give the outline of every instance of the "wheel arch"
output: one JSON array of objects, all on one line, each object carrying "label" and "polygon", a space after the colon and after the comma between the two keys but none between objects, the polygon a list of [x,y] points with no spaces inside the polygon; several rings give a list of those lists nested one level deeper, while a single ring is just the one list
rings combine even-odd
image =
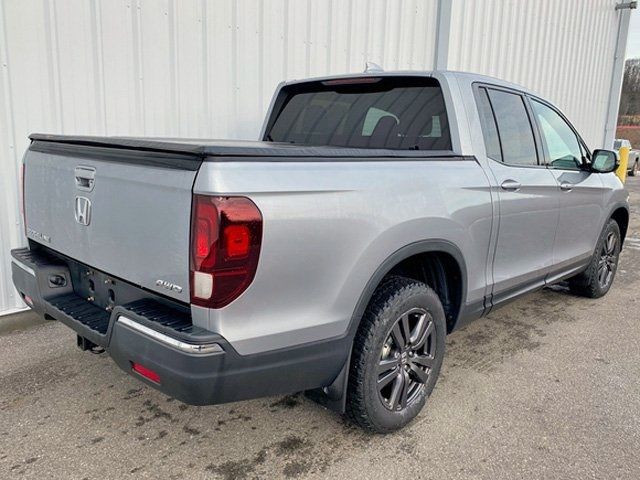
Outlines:
[{"label": "wheel arch", "polygon": [[386,258],[370,278],[359,298],[350,321],[349,332],[352,338],[354,337],[366,308],[370,301],[374,292],[384,278],[396,269],[401,268],[413,259],[417,260],[421,257],[427,255],[448,259],[449,264],[445,266],[445,272],[450,273],[453,268],[459,280],[447,284],[445,293],[441,290],[442,286],[433,285],[428,282],[429,286],[434,289],[442,301],[442,294],[448,293],[451,298],[452,289],[457,289],[450,301],[453,309],[451,319],[447,318],[447,331],[453,330],[464,312],[464,307],[467,294],[467,269],[462,251],[452,242],[442,239],[428,239],[414,242],[397,250]]},{"label": "wheel arch", "polygon": [[621,244],[623,246],[626,235],[628,229],[629,219],[629,211],[627,205],[617,204],[612,210],[608,218],[616,221],[619,227],[621,236]]}]

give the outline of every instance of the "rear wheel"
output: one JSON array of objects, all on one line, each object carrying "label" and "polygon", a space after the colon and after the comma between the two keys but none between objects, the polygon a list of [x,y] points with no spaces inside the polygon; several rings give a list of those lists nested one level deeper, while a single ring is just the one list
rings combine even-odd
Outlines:
[{"label": "rear wheel", "polygon": [[354,342],[347,395],[347,414],[351,420],[368,430],[380,433],[392,432],[404,426],[416,417],[423,407],[437,380],[444,356],[446,328],[445,315],[440,301],[436,293],[423,283],[408,278],[393,276],[385,280],[378,288],[365,312]]},{"label": "rear wheel", "polygon": [[569,280],[570,289],[574,293],[591,298],[598,298],[606,294],[610,288],[614,280],[618,262],[621,245],[621,238],[619,226],[615,220],[611,219],[606,225],[602,232],[596,247],[596,252],[592,258],[588,267],[585,271]]}]

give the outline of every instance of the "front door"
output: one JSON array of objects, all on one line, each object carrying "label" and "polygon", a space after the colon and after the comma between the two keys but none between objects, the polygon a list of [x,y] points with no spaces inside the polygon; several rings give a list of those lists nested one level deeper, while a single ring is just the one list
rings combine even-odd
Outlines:
[{"label": "front door", "polygon": [[553,249],[553,265],[549,280],[554,281],[556,276],[561,276],[583,268],[592,255],[602,227],[604,188],[600,175],[585,170],[584,166],[586,149],[572,127],[560,113],[550,105],[531,98],[531,106],[542,137],[546,162],[559,187],[560,195],[560,216]]}]

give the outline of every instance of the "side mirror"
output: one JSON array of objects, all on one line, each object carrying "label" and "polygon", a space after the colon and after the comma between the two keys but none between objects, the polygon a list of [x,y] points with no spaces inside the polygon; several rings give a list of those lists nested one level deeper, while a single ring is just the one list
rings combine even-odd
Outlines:
[{"label": "side mirror", "polygon": [[618,156],[614,151],[601,149],[597,149],[592,153],[591,171],[598,173],[607,173],[614,172],[618,168],[619,164]]}]

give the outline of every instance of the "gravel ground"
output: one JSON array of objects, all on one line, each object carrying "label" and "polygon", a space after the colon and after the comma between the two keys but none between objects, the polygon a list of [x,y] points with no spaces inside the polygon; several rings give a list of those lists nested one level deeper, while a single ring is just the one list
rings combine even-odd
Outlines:
[{"label": "gravel ground", "polygon": [[632,178],[627,182],[632,196],[632,222],[614,286],[606,298],[596,301],[573,297],[559,287],[532,294],[447,337],[447,356],[439,383],[421,416],[405,430],[389,436],[367,435],[299,395],[262,399],[220,406],[192,407],[166,397],[121,372],[107,356],[80,352],[75,346],[74,332],[53,321],[0,334],[0,478],[171,478],[175,479],[224,478],[384,478],[411,477],[419,479],[464,478],[483,479],[554,478],[640,479],[640,295],[640,179]]}]

